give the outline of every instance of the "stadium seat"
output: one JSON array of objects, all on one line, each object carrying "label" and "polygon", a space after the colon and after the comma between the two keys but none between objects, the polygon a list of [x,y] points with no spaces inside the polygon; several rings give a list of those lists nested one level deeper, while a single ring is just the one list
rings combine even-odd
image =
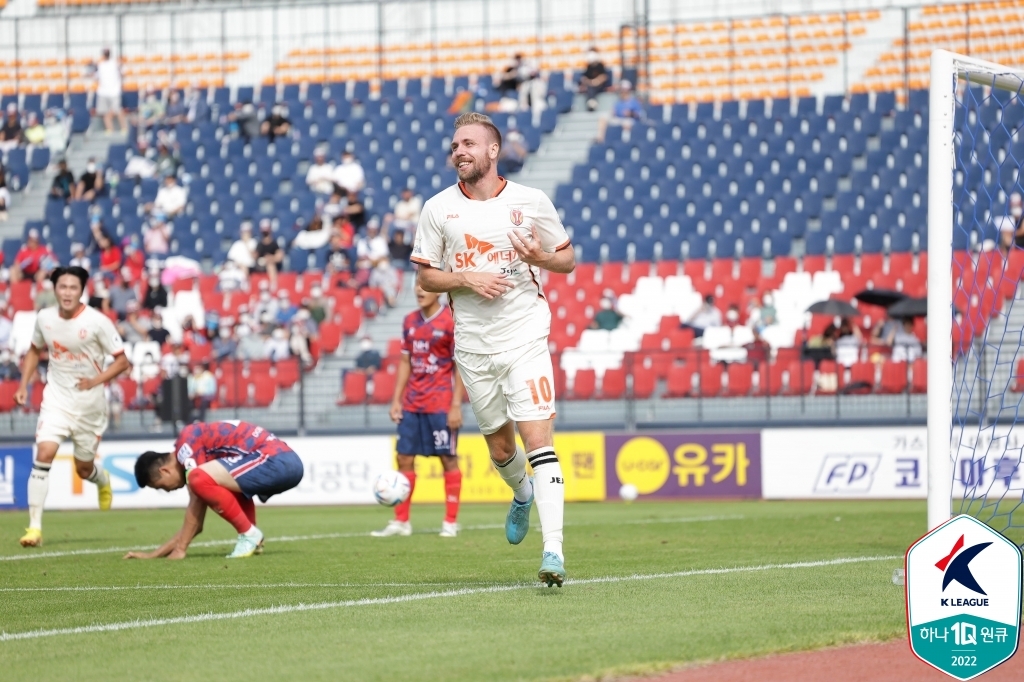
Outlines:
[{"label": "stadium seat", "polygon": [[666,397],[686,397],[692,395],[693,389],[693,385],[694,367],[689,363],[673,363],[669,369],[667,376]]},{"label": "stadium seat", "polygon": [[612,368],[606,370],[603,376],[601,386],[601,393],[600,397],[603,399],[621,399],[625,396],[626,390],[626,372],[624,368]]},{"label": "stadium seat", "polygon": [[367,398],[367,389],[366,391],[367,377],[363,372],[350,371],[345,373],[343,381],[343,390],[341,399],[338,404],[360,404],[365,402]]},{"label": "stadium seat", "polygon": [[573,383],[572,394],[573,399],[580,400],[587,400],[593,397],[595,392],[596,376],[594,369],[581,369],[576,372]]},{"label": "stadium seat", "polygon": [[386,370],[381,370],[374,373],[372,379],[372,392],[370,398],[370,403],[379,405],[390,404],[394,393],[396,381],[396,375]]}]

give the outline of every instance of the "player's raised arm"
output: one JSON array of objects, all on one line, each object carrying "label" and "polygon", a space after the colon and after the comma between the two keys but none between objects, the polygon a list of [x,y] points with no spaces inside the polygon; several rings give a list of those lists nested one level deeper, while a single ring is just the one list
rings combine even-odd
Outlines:
[{"label": "player's raised arm", "polygon": [[507,234],[520,259],[530,265],[542,268],[557,273],[571,273],[576,265],[573,247],[555,208],[548,197],[538,191],[536,217],[529,230],[514,229]]}]

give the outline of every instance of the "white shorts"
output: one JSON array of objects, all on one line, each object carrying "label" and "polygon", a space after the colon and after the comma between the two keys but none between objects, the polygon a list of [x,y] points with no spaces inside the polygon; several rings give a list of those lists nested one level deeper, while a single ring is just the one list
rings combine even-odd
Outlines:
[{"label": "white shorts", "polygon": [[36,434],[36,443],[50,442],[60,444],[67,440],[71,440],[74,447],[74,459],[82,461],[94,461],[100,441],[107,427],[108,419],[106,412],[89,415],[69,415],[57,410],[43,406],[37,423]]},{"label": "white shorts", "polygon": [[95,99],[95,110],[97,115],[103,115],[107,113],[119,113],[121,110],[121,96],[107,96],[97,95]]},{"label": "white shorts", "polygon": [[508,421],[539,421],[555,419],[554,375],[546,336],[511,350],[495,354],[478,354],[455,350],[454,358],[461,375],[481,432],[486,435],[496,432]]}]

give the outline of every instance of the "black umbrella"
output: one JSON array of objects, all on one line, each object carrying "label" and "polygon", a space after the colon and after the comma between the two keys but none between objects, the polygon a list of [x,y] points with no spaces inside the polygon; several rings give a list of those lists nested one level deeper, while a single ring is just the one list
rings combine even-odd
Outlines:
[{"label": "black umbrella", "polygon": [[808,313],[845,317],[858,315],[859,311],[849,303],[844,301],[833,299],[829,299],[813,303],[807,310]]},{"label": "black umbrella", "polygon": [[887,308],[897,302],[906,298],[906,295],[900,292],[883,289],[868,289],[855,294],[854,298],[864,303],[883,307]]},{"label": "black umbrella", "polygon": [[892,305],[887,312],[889,316],[894,318],[917,317],[927,317],[927,298],[912,298],[908,297]]}]

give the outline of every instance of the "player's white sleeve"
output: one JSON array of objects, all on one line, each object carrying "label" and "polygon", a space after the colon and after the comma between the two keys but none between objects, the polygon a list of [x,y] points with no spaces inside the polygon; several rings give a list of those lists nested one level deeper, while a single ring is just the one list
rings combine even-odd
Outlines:
[{"label": "player's white sleeve", "polygon": [[435,209],[437,204],[429,201],[427,207],[422,211],[418,225],[413,251],[410,260],[421,265],[428,265],[437,269],[444,269],[444,241],[442,231],[442,226],[437,218]]},{"label": "player's white sleeve", "polygon": [[40,321],[40,316],[37,312],[34,327],[34,328],[30,344],[38,350],[44,350],[47,348]]},{"label": "player's white sleeve", "polygon": [[123,340],[112,321],[105,316],[99,318],[98,341],[103,352],[108,355],[116,356],[124,353],[124,345]]},{"label": "player's white sleeve", "polygon": [[563,226],[556,210],[549,198],[541,192],[537,192],[538,198],[536,226],[541,239],[542,248],[548,252],[554,252],[570,246],[570,240]]}]

